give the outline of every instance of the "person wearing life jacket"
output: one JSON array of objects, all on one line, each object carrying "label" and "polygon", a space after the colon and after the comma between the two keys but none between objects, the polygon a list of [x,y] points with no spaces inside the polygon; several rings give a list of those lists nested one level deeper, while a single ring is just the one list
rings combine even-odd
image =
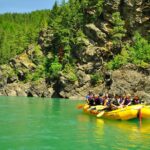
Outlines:
[{"label": "person wearing life jacket", "polygon": [[131,95],[129,94],[127,94],[124,100],[124,101],[123,105],[126,106],[132,105],[131,104]]},{"label": "person wearing life jacket", "polygon": [[141,102],[141,101],[138,96],[134,96],[133,101],[132,99],[132,104],[135,105],[142,103]]},{"label": "person wearing life jacket", "polygon": [[106,106],[108,102],[108,94],[106,94],[108,93],[104,94],[103,99],[103,105]]},{"label": "person wearing life jacket", "polygon": [[94,95],[92,91],[89,91],[86,97],[87,104],[91,106],[95,105],[94,104]]},{"label": "person wearing life jacket", "polygon": [[111,110],[111,104],[113,97],[114,96],[110,93],[105,95],[103,105],[108,107],[106,107],[107,110]]},{"label": "person wearing life jacket", "polygon": [[103,105],[103,96],[102,98],[103,94],[101,93],[99,93],[99,95],[95,97],[94,102],[95,100],[95,105]]},{"label": "person wearing life jacket", "polygon": [[111,110],[114,110],[119,108],[123,108],[124,100],[122,96],[120,96],[122,95],[118,93],[117,95],[116,93],[111,103]]}]

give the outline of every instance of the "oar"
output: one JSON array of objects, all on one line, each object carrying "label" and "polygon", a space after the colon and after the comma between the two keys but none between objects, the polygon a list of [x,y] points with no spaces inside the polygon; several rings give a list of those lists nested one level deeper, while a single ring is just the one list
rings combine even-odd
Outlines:
[{"label": "oar", "polygon": [[92,110],[102,110],[106,108],[108,106],[99,105],[95,105],[97,106],[90,106],[89,111]]},{"label": "oar", "polygon": [[90,106],[88,109],[88,111],[95,110],[96,110],[96,106]]},{"label": "oar", "polygon": [[[84,104],[80,104],[76,107],[79,109],[80,109],[86,108],[85,109],[89,108],[89,105]],[[86,106],[87,107],[85,107],[85,106]]]},{"label": "oar", "polygon": [[80,104],[76,107],[79,109],[82,109],[83,108],[85,104]]},{"label": "oar", "polygon": [[104,109],[108,107],[106,106],[102,106],[98,109],[99,113],[97,115],[98,118],[103,116],[105,112],[105,110]]},{"label": "oar", "polygon": [[89,109],[89,110],[92,114],[96,114],[98,116],[96,117],[100,117],[105,113],[104,109],[108,107],[107,106],[99,105],[95,106],[91,106]]},{"label": "oar", "polygon": [[99,111],[104,109],[108,107],[107,106],[99,105],[96,106],[96,110],[98,110]]},{"label": "oar", "polygon": [[105,112],[104,110],[100,112],[97,114],[97,116],[98,118],[103,116]]}]

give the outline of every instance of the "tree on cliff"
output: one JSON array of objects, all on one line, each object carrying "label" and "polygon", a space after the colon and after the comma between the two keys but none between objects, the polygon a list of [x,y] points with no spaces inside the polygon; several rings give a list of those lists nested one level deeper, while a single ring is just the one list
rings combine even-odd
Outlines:
[{"label": "tree on cliff", "polygon": [[121,49],[122,45],[122,38],[125,37],[126,30],[124,26],[125,26],[125,22],[121,19],[120,12],[116,12],[112,14],[112,21],[113,27],[111,32],[111,36],[113,43],[115,47],[120,47]]}]

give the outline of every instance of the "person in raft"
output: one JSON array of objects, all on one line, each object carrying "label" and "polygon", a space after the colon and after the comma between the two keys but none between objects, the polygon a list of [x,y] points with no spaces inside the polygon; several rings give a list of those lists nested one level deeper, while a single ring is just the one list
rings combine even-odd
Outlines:
[{"label": "person in raft", "polygon": [[96,105],[103,105],[103,93],[99,93],[99,95],[94,97],[95,106]]},{"label": "person in raft", "polygon": [[92,91],[89,91],[86,97],[86,101],[88,105],[93,106],[94,104],[94,95]]},{"label": "person in raft", "polygon": [[127,94],[124,100],[123,104],[124,106],[128,106],[131,105],[131,101],[132,103],[131,99],[131,95],[129,94]]},{"label": "person in raft", "polygon": [[119,108],[123,108],[124,102],[124,100],[120,93],[117,93],[117,95],[116,93],[114,97],[111,101],[111,110],[114,110]]},{"label": "person in raft", "polygon": [[135,96],[134,97],[132,101],[132,104],[135,105],[142,103],[141,102],[141,101],[137,95]]},{"label": "person in raft", "polygon": [[106,106],[106,109],[111,110],[111,103],[113,99],[113,94],[109,93],[109,94],[106,93],[104,98],[103,101],[103,105]]}]

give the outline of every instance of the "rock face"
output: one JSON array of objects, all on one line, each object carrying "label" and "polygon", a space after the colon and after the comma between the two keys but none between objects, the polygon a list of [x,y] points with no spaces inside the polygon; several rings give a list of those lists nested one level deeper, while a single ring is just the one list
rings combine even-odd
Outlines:
[{"label": "rock face", "polygon": [[[40,32],[38,42],[38,48],[33,45],[29,45],[27,49],[21,54],[10,60],[8,65],[0,65],[0,95],[13,96],[23,96],[46,97],[60,97],[74,99],[83,99],[89,90],[93,90],[97,94],[102,91],[102,92],[106,92],[107,90],[104,83],[102,81],[96,85],[92,85],[91,80],[91,76],[94,74],[103,74],[105,71],[103,67],[105,62],[111,59],[116,53],[113,52],[113,43],[111,40],[111,33],[113,26],[112,18],[112,14],[116,12],[120,12],[121,17],[125,22],[125,27],[127,31],[126,37],[131,37],[136,29],[137,30],[144,35],[148,36],[150,32],[150,2],[145,0],[105,0],[104,4],[104,8],[102,13],[99,17],[95,23],[91,22],[86,24],[84,30],[85,38],[78,37],[78,42],[83,44],[82,49],[74,52],[77,62],[75,67],[76,71],[77,80],[73,82],[69,80],[66,76],[61,73],[57,80],[47,80],[43,76],[37,81],[33,81],[27,82],[26,79],[27,74],[33,75],[37,69],[41,65],[41,61],[45,56],[49,59],[53,58],[53,54],[50,50],[53,44],[54,35],[51,28],[44,29]],[[145,101],[150,101],[150,68],[142,70],[133,65],[125,66],[118,70],[112,72],[112,76],[113,82],[109,91],[110,92],[115,93],[119,91],[124,94],[129,93],[133,95],[136,94],[142,97]],[[92,15],[94,10],[88,14]]]},{"label": "rock face", "polygon": [[84,27],[86,27],[85,30],[86,35],[90,38],[96,42],[98,42],[99,45],[104,44],[106,41],[106,34],[103,32],[93,24],[88,24]]},{"label": "rock face", "polygon": [[11,83],[13,84],[8,84],[0,91],[0,95],[11,96],[27,96],[26,90],[27,90],[29,85],[18,83]]},{"label": "rock face", "polygon": [[134,31],[137,30],[143,34],[146,35],[148,35],[150,31],[150,2],[146,0],[111,0],[105,0],[104,7],[104,11],[103,15],[105,20],[109,22],[111,22],[111,14],[115,12],[120,12],[120,13],[122,17],[124,21],[125,19],[126,26],[128,33],[129,34],[133,34]]},{"label": "rock face", "polygon": [[[43,55],[42,51],[37,51],[35,47],[32,45],[30,45],[27,50],[23,53],[10,60],[9,64],[0,66],[0,95],[13,96],[29,96],[34,97],[32,96],[39,97],[52,97],[52,96],[54,93],[53,87],[50,86],[52,85],[47,85],[45,80],[43,77],[42,81],[40,78],[38,81],[34,82],[35,81],[30,82],[26,82],[26,76],[30,74],[32,75],[35,71],[39,65],[38,58],[43,57]],[[36,56],[38,59],[35,59]]]},{"label": "rock face", "polygon": [[31,84],[29,88],[28,87],[26,94],[27,92],[27,96],[32,97],[52,97],[52,96],[54,93],[54,91],[52,87],[47,85],[45,81],[43,80],[42,80],[37,83]]},{"label": "rock face", "polygon": [[137,28],[140,27],[141,29],[145,27],[141,27],[141,25],[147,24],[146,27],[148,24],[146,23],[148,23],[150,18],[149,13],[150,13],[150,9],[148,9],[150,6],[149,2],[144,0],[140,0],[136,1],[127,0],[123,2],[123,6],[121,7],[124,7],[123,12],[122,11],[124,18],[128,24],[126,25],[130,28],[130,32],[133,28]]},{"label": "rock face", "polygon": [[113,84],[112,84],[110,92],[114,93],[119,91],[120,93],[125,94],[129,93],[129,94],[133,95],[137,95],[141,96],[143,100],[148,101],[149,101],[150,95],[150,76],[147,76],[143,74],[136,72],[138,71],[127,69],[120,69],[122,70],[117,70],[113,72]]}]

